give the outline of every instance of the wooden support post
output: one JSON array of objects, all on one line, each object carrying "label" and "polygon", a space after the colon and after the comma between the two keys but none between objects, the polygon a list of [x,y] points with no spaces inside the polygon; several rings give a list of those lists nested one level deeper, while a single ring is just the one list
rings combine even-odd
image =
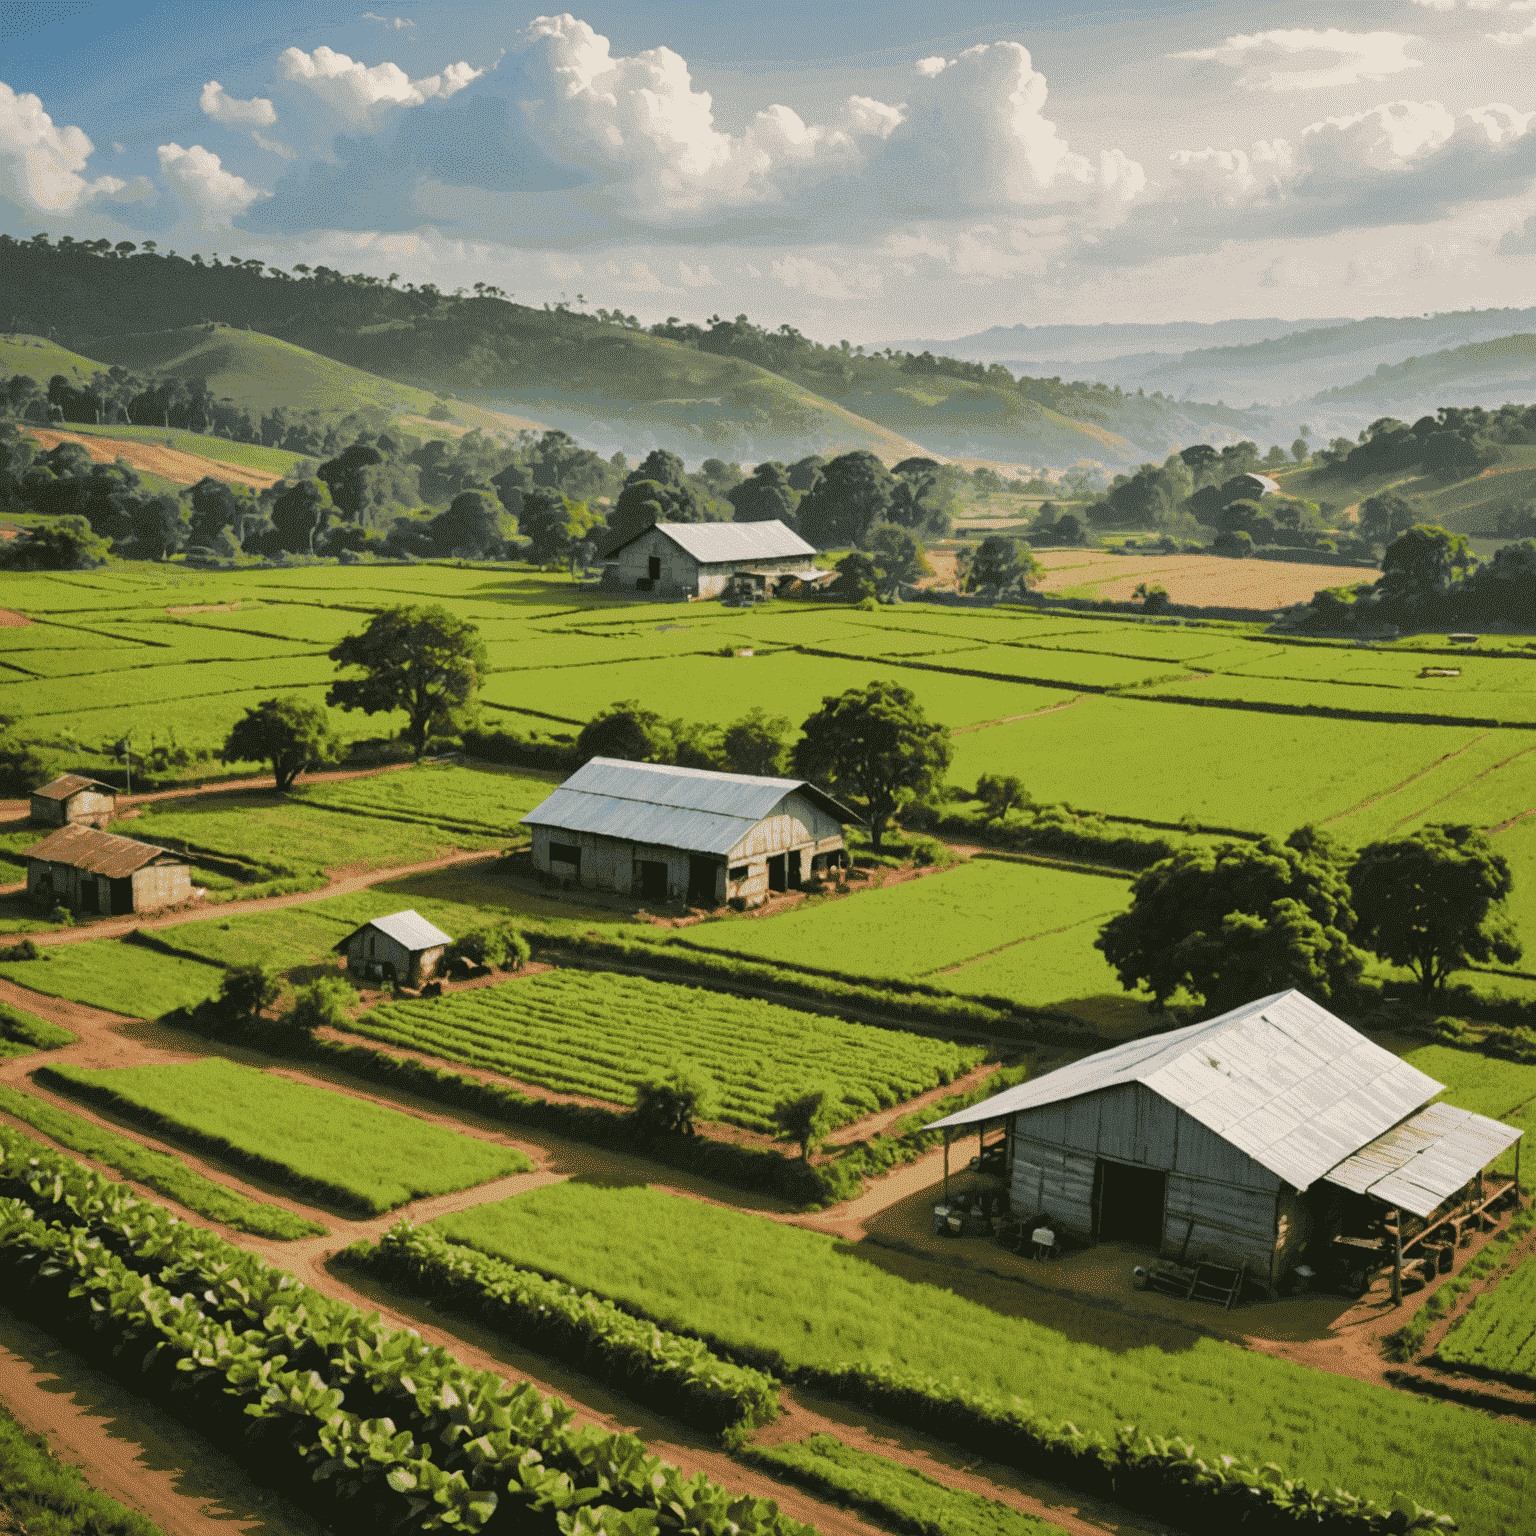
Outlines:
[{"label": "wooden support post", "polygon": [[949,1180],[950,1170],[949,1159],[951,1135],[947,1128],[944,1132],[944,1167],[943,1202],[947,1205],[949,1201]]},{"label": "wooden support post", "polygon": [[1523,1140],[1523,1135],[1515,1144],[1515,1184],[1516,1210],[1523,1208],[1523,1194],[1520,1180],[1521,1174],[1521,1152]]},{"label": "wooden support post", "polygon": [[1393,1237],[1394,1243],[1393,1270],[1391,1286],[1391,1298],[1394,1306],[1400,1306],[1403,1300],[1402,1281],[1402,1213],[1400,1209],[1394,1211],[1394,1230]]}]

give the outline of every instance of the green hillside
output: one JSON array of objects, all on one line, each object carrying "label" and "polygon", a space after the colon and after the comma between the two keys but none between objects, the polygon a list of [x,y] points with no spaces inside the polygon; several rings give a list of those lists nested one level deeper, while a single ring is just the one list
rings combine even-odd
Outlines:
[{"label": "green hillside", "polygon": [[1319,393],[1312,398],[1317,405],[1367,406],[1380,411],[1431,396],[1455,399],[1460,404],[1496,404],[1514,398],[1529,398],[1536,387],[1536,334],[1517,334],[1409,358],[1396,366],[1380,365],[1375,373],[1352,384]]},{"label": "green hillside", "polygon": [[17,374],[32,377],[45,391],[51,378],[58,374],[84,381],[105,368],[105,364],[37,336],[18,333],[0,338],[0,379],[9,379]]}]

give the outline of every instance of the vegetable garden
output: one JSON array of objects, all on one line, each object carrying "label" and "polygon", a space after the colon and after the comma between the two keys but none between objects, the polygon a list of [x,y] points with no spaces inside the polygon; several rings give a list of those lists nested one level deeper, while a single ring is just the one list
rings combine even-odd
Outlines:
[{"label": "vegetable garden", "polygon": [[1529,1258],[1511,1275],[1474,1300],[1469,1310],[1455,1323],[1436,1351],[1436,1358],[1448,1367],[1496,1376],[1528,1388],[1536,1388],[1536,1258]]},{"label": "vegetable garden", "polygon": [[368,1038],[499,1072],[538,1087],[630,1104],[636,1088],[660,1067],[680,1060],[712,1080],[716,1098],[709,1117],[770,1133],[775,1101],[811,1086],[825,1087],[837,1105],[836,1124],[847,1124],[953,1080],[984,1059],[985,1050],[805,1013],[772,1003],[638,977],[562,969],[480,990],[387,1005],[364,1015],[351,1027]]}]

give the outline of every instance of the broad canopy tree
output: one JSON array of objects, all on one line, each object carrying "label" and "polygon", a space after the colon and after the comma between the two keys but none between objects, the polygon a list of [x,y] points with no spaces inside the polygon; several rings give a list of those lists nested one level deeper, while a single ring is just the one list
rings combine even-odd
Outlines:
[{"label": "broad canopy tree", "polygon": [[954,750],[946,727],[929,721],[912,691],[890,680],[879,680],[823,699],[822,708],[806,720],[792,756],[796,774],[829,785],[834,792],[859,798],[866,808],[874,851],[879,852],[888,822],[904,803],[934,793],[942,784]]},{"label": "broad canopy tree", "polygon": [[272,764],[277,791],[287,791],[300,774],[336,760],[340,757],[340,743],[325,708],[296,699],[274,697],[249,710],[230,730],[220,754],[222,762],[265,761]]},{"label": "broad canopy tree", "polygon": [[996,594],[1026,585],[1041,574],[1042,568],[1029,550],[1017,539],[1002,535],[989,535],[978,546],[965,579],[965,590],[969,592],[988,592]]},{"label": "broad canopy tree", "polygon": [[456,717],[472,704],[486,674],[487,654],[477,627],[441,606],[403,605],[377,613],[363,633],[345,638],[328,653],[340,666],[361,668],[363,677],[339,679],[327,692],[326,704],[370,714],[400,710],[407,715],[406,735],[417,758],[423,755],[429,735],[452,728]]},{"label": "broad canopy tree", "polygon": [[1475,963],[1515,964],[1523,952],[1503,903],[1512,889],[1509,864],[1479,829],[1464,825],[1430,825],[1400,839],[1372,843],[1361,850],[1348,878],[1358,921],[1356,939],[1382,959],[1413,971],[1426,1000],[1443,987],[1451,973]]},{"label": "broad canopy tree", "polygon": [[1364,961],[1349,939],[1356,922],[1348,883],[1327,839],[1304,827],[1282,843],[1272,838],[1186,848],[1146,870],[1133,884],[1131,906],[1106,922],[1095,942],[1128,990],[1145,985],[1161,1009],[1180,989],[1201,1000],[1207,1009],[1223,1011],[1257,997],[1295,987],[1325,1002],[1359,976]]}]

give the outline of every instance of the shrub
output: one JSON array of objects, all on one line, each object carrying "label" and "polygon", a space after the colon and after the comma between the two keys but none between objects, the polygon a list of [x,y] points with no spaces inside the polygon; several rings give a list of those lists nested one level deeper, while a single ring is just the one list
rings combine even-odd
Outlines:
[{"label": "shrub", "polygon": [[28,961],[40,959],[43,952],[41,948],[34,940],[25,939],[16,944],[0,948],[0,961]]},{"label": "shrub", "polygon": [[709,1079],[685,1063],[677,1063],[666,1071],[639,1085],[635,1093],[635,1116],[638,1128],[644,1133],[695,1135],[695,1121],[708,1118],[712,1112],[712,1085]]},{"label": "shrub", "polygon": [[311,1036],[322,1026],[345,1030],[351,1022],[350,1009],[357,1001],[355,990],[338,976],[324,976],[299,989],[292,1007],[281,1021],[282,1028]]}]

